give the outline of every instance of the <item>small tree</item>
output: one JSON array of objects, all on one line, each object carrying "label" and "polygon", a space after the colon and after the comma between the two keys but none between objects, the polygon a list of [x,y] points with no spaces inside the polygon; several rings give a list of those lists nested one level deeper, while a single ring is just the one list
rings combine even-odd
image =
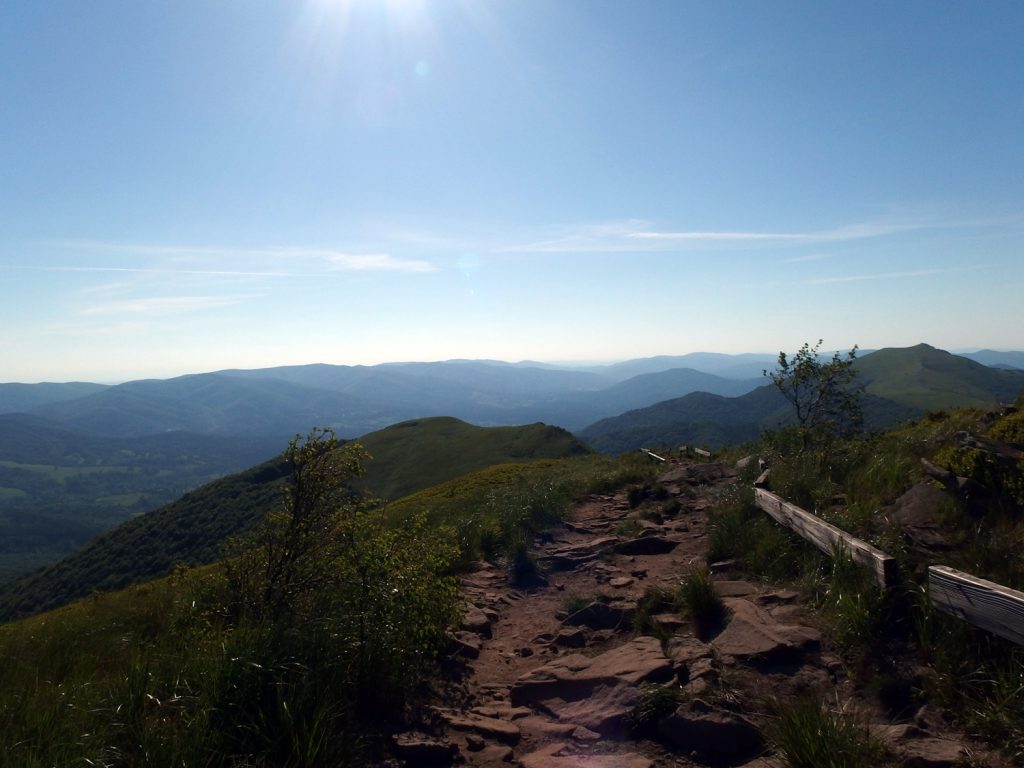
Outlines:
[{"label": "small tree", "polygon": [[304,438],[296,437],[282,455],[290,467],[281,503],[250,534],[231,543],[225,565],[230,614],[238,626],[257,627],[266,632],[290,667],[312,670],[332,683],[336,697],[347,698],[359,717],[384,709],[394,712],[403,695],[414,685],[446,641],[445,632],[457,620],[457,581],[448,571],[458,552],[456,533],[442,526],[428,527],[423,514],[405,521],[401,528],[389,525],[383,509],[363,500],[351,487],[370,455],[356,443],[339,444],[331,430],[317,429]]},{"label": "small tree", "polygon": [[864,386],[857,383],[854,365],[857,349],[856,345],[844,355],[836,351],[830,361],[824,361],[818,356],[822,340],[812,347],[807,342],[791,357],[780,351],[776,370],[763,372],[793,408],[802,445],[805,449],[815,442],[827,442],[836,437],[848,436],[861,428],[863,420],[861,402]]}]

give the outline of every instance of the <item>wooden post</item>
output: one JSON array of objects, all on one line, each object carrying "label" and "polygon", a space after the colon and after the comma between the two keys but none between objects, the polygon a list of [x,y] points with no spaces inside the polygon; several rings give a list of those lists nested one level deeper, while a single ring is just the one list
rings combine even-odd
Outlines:
[{"label": "wooden post", "polygon": [[897,574],[897,563],[895,559],[866,542],[852,536],[814,515],[762,488],[755,488],[755,504],[782,525],[793,530],[831,557],[837,549],[845,549],[854,561],[872,570],[880,587],[884,589],[895,583]]},{"label": "wooden post", "polygon": [[957,617],[1017,644],[1024,645],[1024,593],[1006,587],[945,566],[931,566],[928,570],[929,599],[934,606],[944,612]]}]

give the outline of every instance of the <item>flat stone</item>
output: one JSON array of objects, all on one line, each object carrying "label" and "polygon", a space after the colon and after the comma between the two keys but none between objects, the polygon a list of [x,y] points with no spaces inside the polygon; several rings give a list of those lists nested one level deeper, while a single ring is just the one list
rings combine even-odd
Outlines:
[{"label": "flat stone", "polygon": [[562,739],[569,738],[578,727],[575,723],[556,722],[541,716],[532,715],[521,719],[517,722],[523,734],[529,737],[541,736]]},{"label": "flat stone", "polygon": [[464,631],[469,632],[488,638],[492,638],[492,620],[484,611],[474,606],[469,606],[463,615],[460,628]]},{"label": "flat stone", "polygon": [[652,618],[655,623],[664,629],[670,631],[674,631],[686,625],[686,620],[680,614],[672,613],[663,613],[652,616]]},{"label": "flat stone", "polygon": [[566,743],[556,742],[519,758],[521,768],[653,768],[654,764],[651,760],[633,752],[626,752],[611,754],[599,754],[577,753]]},{"label": "flat stone", "polygon": [[722,597],[746,597],[757,593],[757,587],[745,581],[723,580],[713,582],[713,586],[716,592]]},{"label": "flat stone", "polygon": [[481,640],[479,635],[461,630],[451,634],[449,638],[452,655],[461,656],[465,658],[474,659],[479,658],[481,647]]},{"label": "flat stone", "polygon": [[450,742],[415,733],[411,732],[394,735],[392,739],[396,754],[402,759],[413,765],[449,765],[458,752],[457,746]]},{"label": "flat stone", "polygon": [[634,579],[630,577],[617,577],[609,580],[609,586],[618,589],[628,587],[634,583]]},{"label": "flat stone", "polygon": [[741,715],[708,705],[698,699],[681,706],[671,715],[659,721],[657,728],[660,737],[674,747],[688,753],[694,753],[703,762],[736,765],[759,755],[764,749],[764,740],[756,726]]},{"label": "flat stone", "polygon": [[793,602],[799,597],[799,593],[794,590],[780,589],[757,596],[757,604],[764,606],[786,605]]},{"label": "flat stone", "polygon": [[584,630],[580,628],[563,628],[553,639],[552,643],[560,647],[575,648],[585,647],[587,639]]},{"label": "flat stone", "polygon": [[751,663],[770,663],[797,660],[806,652],[819,649],[820,643],[820,634],[817,630],[804,626],[781,624],[766,612],[747,600],[727,597],[724,601],[731,614],[725,629],[709,643],[720,653]]},{"label": "flat stone", "polygon": [[671,551],[677,547],[679,543],[658,535],[648,535],[620,542],[613,547],[617,553],[628,555],[648,555],[663,554]]},{"label": "flat stone", "polygon": [[507,744],[516,744],[521,736],[520,728],[513,723],[496,718],[472,714],[459,715],[459,714],[442,713],[442,717],[451,729],[476,733],[486,738],[492,738]]},{"label": "flat stone", "polygon": [[630,626],[635,612],[635,605],[615,604],[596,601],[565,618],[564,623],[571,626],[585,626],[595,629],[611,629]]},{"label": "flat stone", "polygon": [[565,702],[574,701],[587,697],[600,685],[627,685],[636,686],[642,683],[660,683],[669,681],[674,675],[672,665],[662,652],[660,641],[654,637],[642,636],[592,658],[581,654],[572,654],[551,661],[519,678],[509,691],[513,705],[522,705],[558,698]]},{"label": "flat stone", "polygon": [[629,715],[639,704],[641,695],[638,687],[624,684],[598,685],[585,698],[566,702],[557,697],[543,701],[539,705],[561,721],[580,725],[607,738],[627,738],[631,737]]},{"label": "flat stone", "polygon": [[902,765],[906,768],[951,768],[962,765],[962,760],[968,754],[963,746],[956,742],[938,738],[926,737],[903,742],[898,745],[898,750],[902,757]]}]

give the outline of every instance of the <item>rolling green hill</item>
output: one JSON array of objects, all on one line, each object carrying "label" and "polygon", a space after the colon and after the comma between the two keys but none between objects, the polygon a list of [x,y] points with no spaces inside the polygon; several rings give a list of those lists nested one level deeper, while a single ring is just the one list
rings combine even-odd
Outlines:
[{"label": "rolling green hill", "polygon": [[237,472],[280,451],[282,439],[234,438],[177,432],[134,438],[101,438],[73,431],[25,414],[0,414],[0,581],[55,562],[121,522],[179,498],[185,492],[231,472]]},{"label": "rolling green hill", "polygon": [[908,348],[890,348],[878,350],[859,359],[855,365],[868,393],[923,411],[936,410],[960,406],[989,407],[998,402],[1013,402],[1024,388],[1024,372],[995,369],[925,344],[921,344]]},{"label": "rolling green hill", "polygon": [[616,454],[645,447],[673,447],[683,444],[715,448],[752,439],[764,429],[782,422],[787,414],[787,404],[780,394],[770,387],[761,387],[745,395],[733,398],[698,392],[596,422],[578,434],[593,449],[606,453]]},{"label": "rolling green hill", "polygon": [[[973,361],[922,344],[914,347],[882,349],[866,355],[855,363],[859,379],[865,386],[863,405],[866,428],[874,431],[917,417],[928,411],[960,406],[989,407],[999,402],[1013,401],[1024,388],[1024,373],[989,368]],[[719,447],[752,439],[765,429],[785,421],[790,416],[788,405],[776,391],[766,386],[742,396],[730,398],[702,393],[695,393],[596,422],[577,434],[589,445],[602,452],[615,453],[646,447],[686,444]]]},{"label": "rolling green hill", "polygon": [[[279,458],[234,475],[218,479],[162,507],[129,520],[54,565],[16,579],[0,587],[0,620],[60,605],[96,590],[113,590],[166,575],[177,563],[196,564],[210,563],[219,556],[221,544],[227,537],[245,532],[280,500],[278,484],[288,470]],[[590,452],[565,430],[540,424],[519,427],[481,428],[450,418],[434,418],[402,423],[366,436],[365,445],[374,457],[361,484],[373,496],[396,498],[493,465],[577,456]]]},{"label": "rolling green hill", "polygon": [[397,499],[428,487],[492,465],[544,458],[560,458],[588,453],[588,449],[574,437],[563,429],[538,423],[519,427],[477,427],[451,417],[435,417],[404,422],[364,436],[359,440],[375,459],[368,464],[363,483],[368,490],[382,498]]},{"label": "rolling green hill", "polygon": [[279,483],[287,470],[281,460],[273,460],[241,473],[214,481],[167,505],[127,521],[54,565],[16,579],[0,587],[0,621],[52,608],[89,594],[94,590],[109,591],[164,576],[178,563],[198,564],[211,562],[219,557],[221,543],[227,537],[246,531],[280,499]]}]

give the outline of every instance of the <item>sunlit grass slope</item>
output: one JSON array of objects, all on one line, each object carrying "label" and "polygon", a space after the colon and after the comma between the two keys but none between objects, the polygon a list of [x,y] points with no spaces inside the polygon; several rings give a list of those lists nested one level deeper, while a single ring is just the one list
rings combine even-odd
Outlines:
[{"label": "sunlit grass slope", "polygon": [[[446,582],[460,565],[485,555],[500,565],[513,567],[521,542],[565,515],[574,500],[592,492],[612,491],[625,483],[648,481],[659,467],[640,456],[621,460],[589,455],[494,466],[422,491],[385,508],[365,512],[384,522],[383,528],[363,530],[369,543],[392,554],[353,565],[375,568],[373,598],[387,613],[352,611],[363,602],[344,591],[358,589],[359,578],[331,587],[341,594],[314,593],[316,611],[299,627],[290,613],[283,622],[267,616],[255,621],[236,614],[230,588],[232,569],[222,563],[174,572],[172,576],[115,593],[95,594],[57,610],[0,626],[0,764],[25,768],[80,765],[127,766],[329,766],[381,764],[382,736],[415,696],[432,657],[418,645],[405,648],[423,663],[392,669],[393,642],[410,644],[446,628],[435,618],[455,612],[455,588],[422,598],[432,614],[401,602],[411,585]],[[446,553],[447,565],[421,574],[426,553]],[[405,559],[391,548],[402,541],[410,549]],[[340,631],[365,624],[360,635]]]},{"label": "sunlit grass slope", "polygon": [[[286,468],[280,460],[272,460],[246,471],[214,481],[169,504],[125,522],[54,565],[27,575],[0,587],[0,620],[55,607],[98,590],[107,591],[165,576],[178,562],[191,565],[210,563],[218,557],[224,539],[248,531],[279,499],[279,485]],[[565,430],[540,424],[517,427],[481,428],[448,417],[407,422],[367,435],[365,445],[374,457],[360,486],[371,495],[393,499],[492,465],[583,454],[587,450]]]},{"label": "sunlit grass slope", "polygon": [[370,453],[373,458],[362,481],[365,488],[382,498],[397,499],[423,489],[496,464],[565,457],[585,454],[589,450],[568,432],[560,428],[539,423],[513,427],[479,427],[448,417],[434,417],[403,422],[363,436],[358,440]]},{"label": "sunlit grass slope", "polygon": [[856,368],[861,379],[866,385],[866,391],[870,394],[924,411],[967,406],[986,408],[1000,402],[1013,402],[1024,388],[1024,373],[990,368],[963,357],[923,344],[912,347],[880,349],[857,360]]}]

